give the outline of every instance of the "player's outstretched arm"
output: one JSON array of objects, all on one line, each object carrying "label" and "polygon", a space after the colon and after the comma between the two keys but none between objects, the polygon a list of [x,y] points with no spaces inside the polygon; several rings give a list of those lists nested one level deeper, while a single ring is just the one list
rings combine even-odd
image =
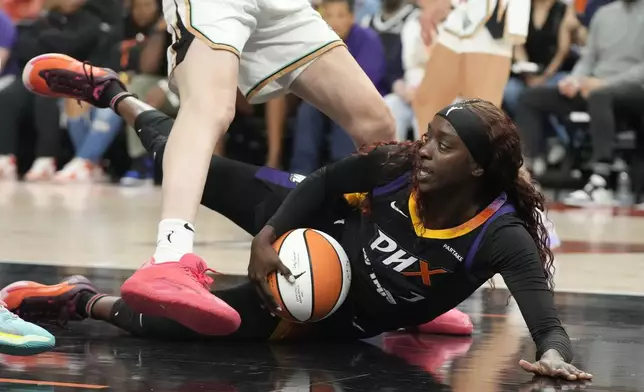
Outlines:
[{"label": "player's outstretched arm", "polygon": [[554,302],[554,295],[548,286],[539,254],[533,239],[522,225],[506,225],[494,230],[480,251],[492,265],[492,270],[501,274],[512,295],[516,300],[537,348],[535,363],[521,360],[519,364],[526,371],[539,375],[560,378],[568,380],[588,380],[592,378],[591,374],[581,371],[571,364],[573,357],[571,342],[558,317]]}]

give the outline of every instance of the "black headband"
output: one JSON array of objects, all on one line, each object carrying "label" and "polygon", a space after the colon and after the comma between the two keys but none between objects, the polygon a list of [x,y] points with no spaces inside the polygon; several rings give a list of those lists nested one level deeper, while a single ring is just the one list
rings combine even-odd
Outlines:
[{"label": "black headband", "polygon": [[450,123],[465,145],[476,162],[481,168],[486,169],[492,158],[492,148],[487,129],[488,127],[479,116],[470,110],[465,106],[459,105],[458,103],[448,106],[436,114],[444,118]]}]

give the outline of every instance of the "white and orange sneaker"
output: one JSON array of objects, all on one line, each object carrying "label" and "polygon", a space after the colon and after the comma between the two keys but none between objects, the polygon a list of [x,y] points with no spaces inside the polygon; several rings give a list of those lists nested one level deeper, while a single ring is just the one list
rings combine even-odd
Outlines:
[{"label": "white and orange sneaker", "polygon": [[82,62],[64,54],[44,54],[30,60],[23,71],[22,78],[24,84],[27,89],[39,95],[58,98],[70,98],[87,102],[96,107],[106,108],[111,103],[101,99],[106,87],[111,83],[115,82],[120,84],[125,89],[116,72],[111,69],[96,67],[86,62]]},{"label": "white and orange sneaker", "polygon": [[241,318],[237,311],[225,302],[210,292],[210,285],[214,280],[205,273],[209,271],[213,272],[200,257],[194,254],[186,254],[177,262],[155,263],[153,258],[132,275],[121,287],[121,296],[128,305],[137,312],[152,316],[172,319],[200,334],[217,336],[228,335],[236,331],[241,323]]},{"label": "white and orange sneaker", "polygon": [[88,160],[80,158],[74,158],[69,162],[59,171],[54,175],[54,182],[59,184],[76,183],[88,183],[101,181],[103,177],[103,171],[99,166]]},{"label": "white and orange sneaker", "polygon": [[55,159],[50,157],[42,157],[36,158],[29,171],[25,175],[24,180],[30,182],[40,182],[49,181],[53,178],[57,168],[56,167]]},{"label": "white and orange sneaker", "polygon": [[15,181],[17,178],[17,164],[15,156],[11,155],[0,155],[0,181],[4,180],[7,181]]}]

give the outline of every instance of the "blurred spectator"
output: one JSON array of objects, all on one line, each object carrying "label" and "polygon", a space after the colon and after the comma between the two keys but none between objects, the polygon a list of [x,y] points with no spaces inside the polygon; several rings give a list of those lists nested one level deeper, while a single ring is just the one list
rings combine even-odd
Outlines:
[{"label": "blurred spectator", "polygon": [[[59,183],[82,182],[90,182],[103,179],[103,173],[100,162],[105,152],[110,146],[115,137],[123,126],[122,119],[109,108],[98,108],[92,107],[87,110],[76,110],[67,108],[67,129],[74,148],[75,154],[74,158],[55,174],[54,181]],[[74,101],[68,100],[66,105],[79,105]]]},{"label": "blurred spectator", "polygon": [[[11,53],[16,37],[16,31],[13,23],[6,13],[0,10],[0,92],[14,81],[17,71],[16,65],[11,58]],[[4,178],[14,178],[16,174],[15,158],[9,154],[0,156],[0,180]]]},{"label": "blurred spectator", "polygon": [[[505,88],[503,98],[503,107],[511,117],[515,116],[519,97],[524,89],[539,86],[554,86],[570,72],[578,56],[572,49],[573,39],[580,25],[572,7],[559,0],[534,0],[532,4],[527,40],[524,44],[515,46],[514,53],[514,73],[510,78]],[[568,141],[567,135],[564,128],[552,114],[548,119],[548,129],[555,132],[560,138],[552,138],[547,160],[541,157],[535,158],[532,169],[534,175],[538,177],[544,174],[547,168],[547,163],[554,164],[561,162],[565,158],[566,152],[565,145]]]},{"label": "blurred spectator", "polygon": [[515,46],[514,55],[515,66],[530,63],[538,67],[538,71],[526,72],[513,75],[504,89],[503,105],[510,115],[514,116],[519,95],[526,87],[547,86],[555,86],[571,69],[575,59],[571,51],[571,43],[574,31],[579,23],[572,8],[559,0],[534,0],[532,4],[531,15],[527,38],[525,44]]},{"label": "blurred spectator", "polygon": [[18,22],[36,19],[42,11],[45,0],[0,0],[0,6],[14,22]]},{"label": "blurred spectator", "polygon": [[360,20],[360,25],[366,28],[370,28],[376,31],[380,36],[384,49],[386,60],[386,70],[382,93],[385,95],[391,93],[394,82],[402,78],[403,74],[402,59],[402,50],[401,33],[406,22],[414,12],[415,7],[404,0],[382,0],[382,7],[379,11]]},{"label": "blurred spectator", "polygon": [[[126,22],[126,39],[122,45],[123,60],[122,61],[123,69],[130,75],[129,90],[140,97],[147,103],[166,114],[175,117],[178,111],[179,99],[169,88],[166,76],[167,72],[167,64],[166,49],[171,43],[171,36],[166,32],[167,27],[161,13],[161,5],[158,0],[131,0],[132,11]],[[141,143],[133,128],[126,127],[128,153],[133,161],[130,169],[121,180],[121,184],[129,186],[139,185],[151,181],[153,174],[153,170],[151,158]]]},{"label": "blurred spectator", "polygon": [[[330,128],[330,159],[334,161],[342,158],[355,151],[355,144],[348,134],[337,124],[331,122],[324,114],[308,103],[303,102],[298,109],[296,131],[294,136],[293,153],[290,170],[302,174],[309,174],[320,166],[319,158],[325,136],[325,130]],[[358,26],[355,22],[352,10],[352,0],[324,0],[321,5],[320,12],[326,21],[345,42],[350,52],[374,84],[382,89],[386,67],[384,51],[380,39],[375,31]]]},{"label": "blurred spectator", "polygon": [[[561,117],[566,117],[573,111],[587,111],[590,116],[589,130],[592,140],[592,161],[595,175],[590,178],[603,179],[610,174],[611,164],[614,158],[614,145],[617,124],[614,110],[622,106],[644,101],[644,16],[644,0],[620,0],[603,7],[596,13],[590,26],[588,44],[585,51],[570,76],[560,81],[557,87],[542,86],[527,90],[520,96],[516,119],[526,147],[526,155],[530,161],[543,154],[544,131],[542,121],[543,115],[553,113]],[[588,192],[575,192],[571,197],[580,199],[580,203],[594,201],[606,202],[608,197],[605,191],[606,181],[595,181],[587,187]]]},{"label": "blurred spectator", "polygon": [[584,27],[589,27],[592,19],[597,11],[602,7],[616,0],[589,0],[586,4],[583,14],[581,16],[580,21]]},{"label": "blurred spectator", "polygon": [[459,99],[478,98],[486,100],[498,106],[502,104],[503,91],[509,79],[512,62],[513,46],[524,43],[527,36],[531,4],[531,0],[473,0],[453,2],[446,0],[432,0],[422,7],[421,23],[421,35],[427,46],[433,45],[425,70],[424,78],[418,87],[413,102],[414,112],[421,132],[425,133],[428,125],[434,114],[444,107]]},{"label": "blurred spectator", "polygon": [[12,21],[4,11],[0,10],[0,90],[8,86],[14,80],[18,70],[17,65],[12,57],[12,51],[16,38],[16,30]]},{"label": "blurred spectator", "polygon": [[[161,11],[161,6],[158,0],[133,0],[131,3],[131,11],[126,18],[124,39],[121,44],[121,50],[122,56],[121,65],[123,70],[137,74],[158,74],[164,59],[155,52],[151,57],[146,51],[147,44],[146,39],[155,34],[167,35],[165,22],[162,18]],[[164,74],[167,69],[161,69]],[[163,42],[169,43],[169,39]]]},{"label": "blurred spectator", "polygon": [[[109,60],[115,52],[112,48],[114,40],[120,33],[120,9],[115,0],[50,0],[48,4],[52,7],[47,14],[22,30],[18,37],[12,56],[20,64],[24,64],[30,59],[38,55],[52,52],[63,53],[77,58],[89,60],[98,65],[114,66]],[[15,177],[16,169],[15,157],[18,132],[25,121],[32,118],[37,135],[35,146],[35,161],[24,178],[30,181],[49,180],[56,170],[55,158],[59,151],[61,134],[59,124],[60,113],[58,100],[33,95],[23,86],[21,78],[17,78],[12,84],[0,92],[0,117],[3,121],[3,126],[0,130],[0,160],[6,164],[2,171],[10,177]]]},{"label": "blurred spectator", "polygon": [[408,129],[413,128],[415,141],[420,138],[420,134],[412,106],[411,105],[417,88],[424,76],[426,64],[429,57],[429,51],[422,40],[421,33],[421,27],[419,21],[420,12],[416,11],[409,16],[402,30],[401,36],[402,46],[402,59],[404,71],[404,77],[394,82],[393,87],[393,93],[386,95],[385,100],[391,109],[396,121],[397,133],[397,140],[402,141],[407,139]]},{"label": "blurred spectator", "polygon": [[[381,0],[355,0],[353,7],[355,18],[359,21],[368,16],[376,13],[380,10],[381,6]],[[320,1],[317,2],[321,4],[324,0]]]}]

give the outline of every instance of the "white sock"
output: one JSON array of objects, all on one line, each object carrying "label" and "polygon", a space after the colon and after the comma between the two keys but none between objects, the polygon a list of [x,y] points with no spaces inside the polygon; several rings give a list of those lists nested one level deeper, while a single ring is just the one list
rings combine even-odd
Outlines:
[{"label": "white sock", "polygon": [[193,252],[194,236],[195,235],[194,226],[189,222],[179,219],[165,219],[160,222],[158,227],[157,246],[154,256],[155,263],[178,262],[185,254]]}]

